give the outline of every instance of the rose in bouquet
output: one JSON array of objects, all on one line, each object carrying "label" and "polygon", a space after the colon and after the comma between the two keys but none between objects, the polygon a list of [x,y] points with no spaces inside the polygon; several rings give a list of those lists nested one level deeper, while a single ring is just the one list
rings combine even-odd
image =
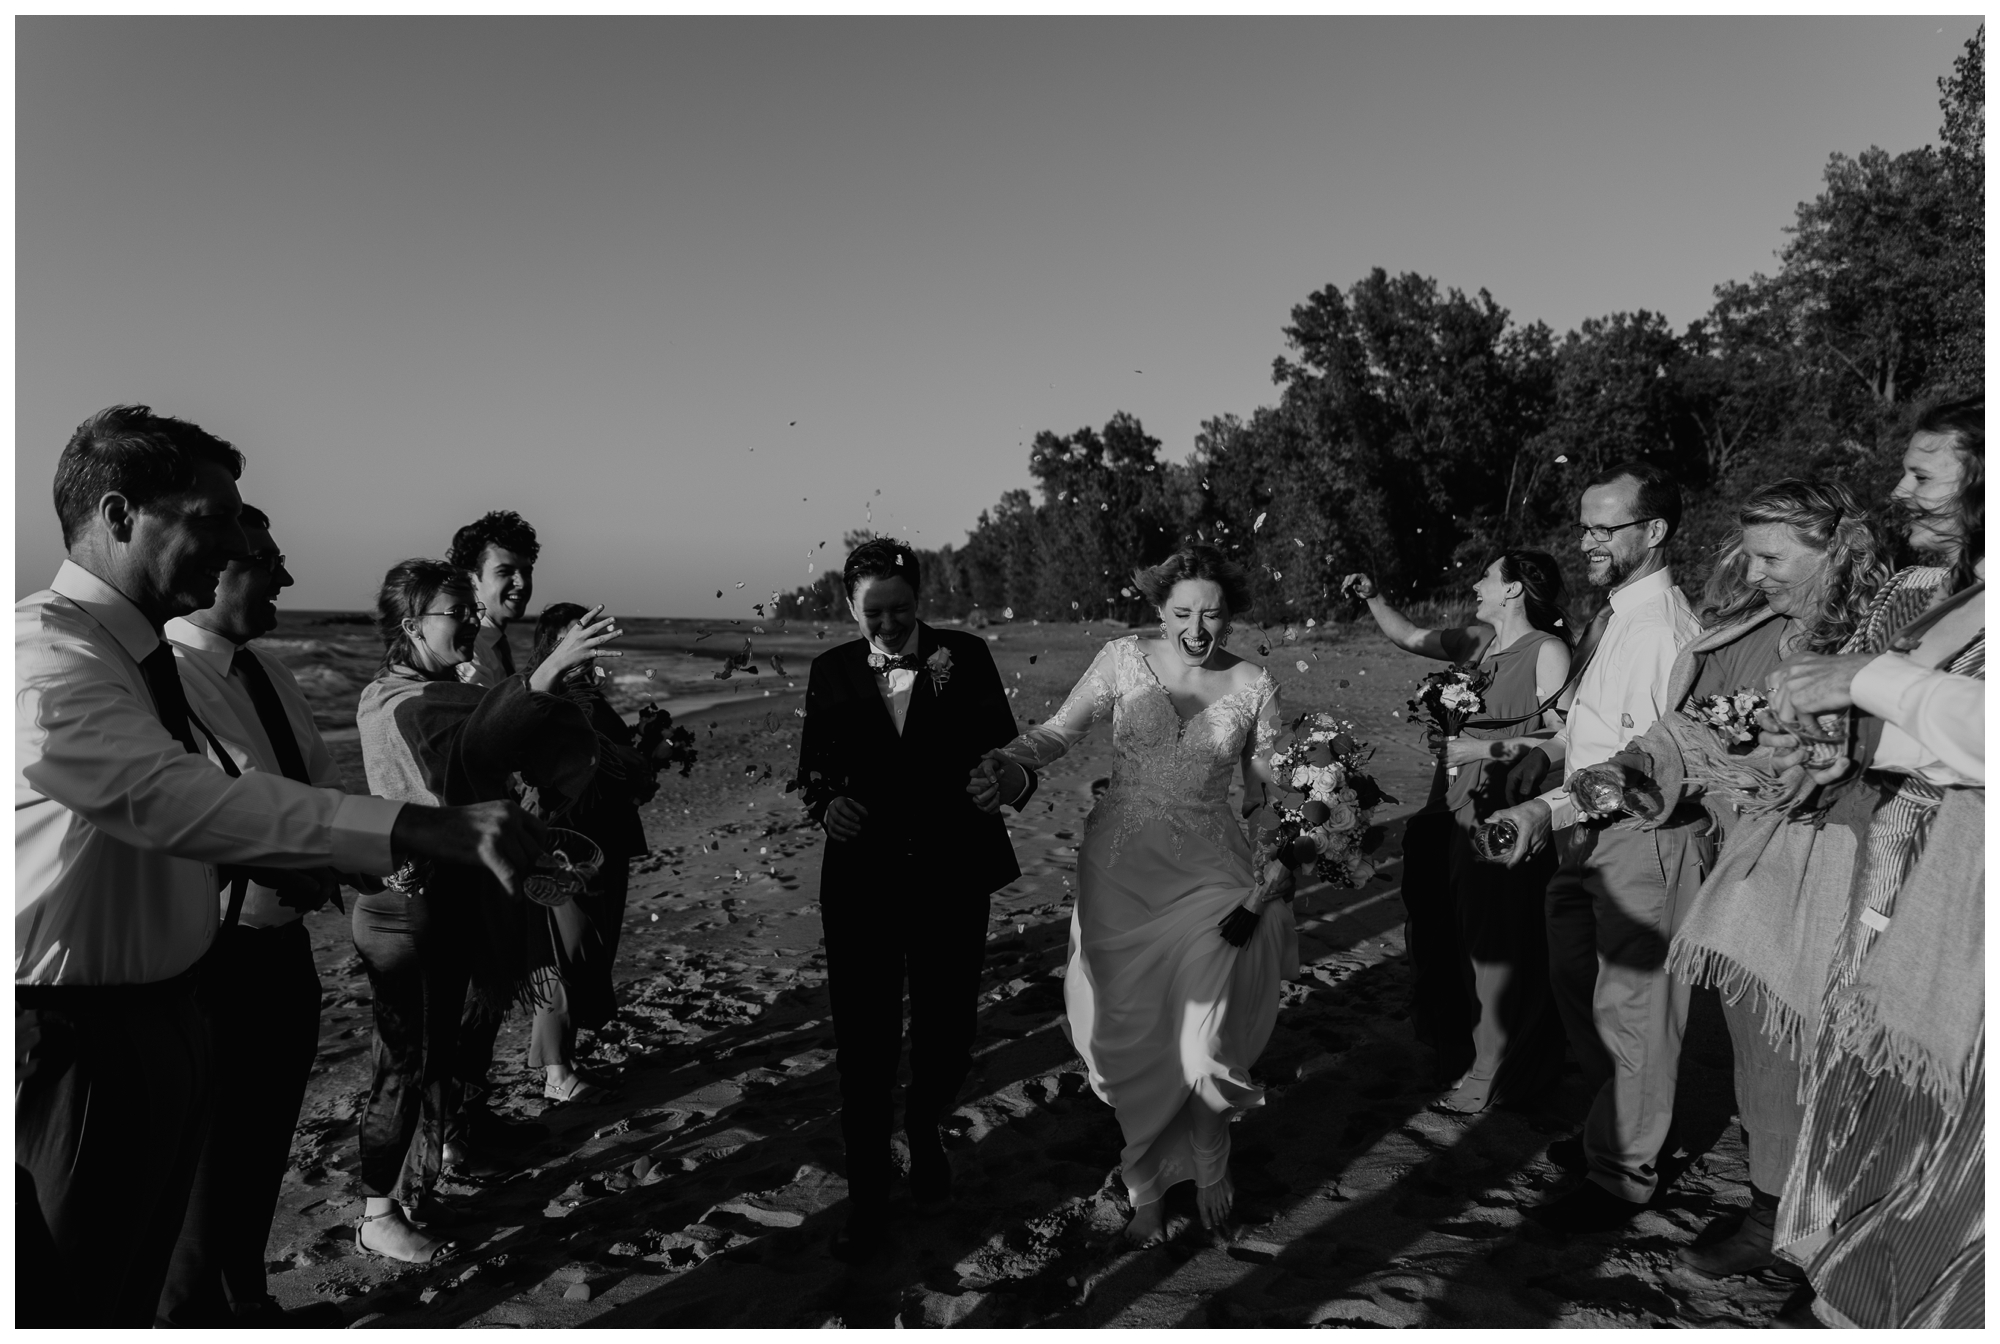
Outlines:
[{"label": "rose in bouquet", "polygon": [[[1490,679],[1474,663],[1455,663],[1444,669],[1427,675],[1421,682],[1416,696],[1407,702],[1411,720],[1421,722],[1427,727],[1427,744],[1441,755],[1470,719],[1484,709],[1483,693]],[[1448,766],[1447,778],[1457,778],[1458,766]]]},{"label": "rose in bouquet", "polygon": [[1760,732],[1757,717],[1759,711],[1770,708],[1766,697],[1756,689],[1744,688],[1732,694],[1712,695],[1689,701],[1685,712],[1693,719],[1713,729],[1733,746],[1755,746]]},{"label": "rose in bouquet", "polygon": [[1294,725],[1293,744],[1273,756],[1273,774],[1283,794],[1272,804],[1280,821],[1266,841],[1264,860],[1275,857],[1293,867],[1311,860],[1316,875],[1336,887],[1357,888],[1374,876],[1375,866],[1368,856],[1368,835],[1375,807],[1396,800],[1383,792],[1366,767],[1374,749],[1356,738],[1329,713],[1304,714]]}]

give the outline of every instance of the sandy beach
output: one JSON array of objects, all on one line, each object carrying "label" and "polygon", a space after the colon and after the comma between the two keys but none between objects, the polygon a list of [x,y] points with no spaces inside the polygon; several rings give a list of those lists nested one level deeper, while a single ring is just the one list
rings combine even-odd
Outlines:
[{"label": "sandy beach", "polygon": [[[1167,1245],[1126,1251],[1116,1121],[1086,1084],[1059,1022],[1077,843],[1110,752],[1103,731],[1054,768],[1026,814],[1009,821],[1024,877],[994,897],[974,1073],[949,1124],[958,1204],[948,1215],[920,1220],[902,1203],[892,1253],[859,1270],[831,1258],[825,1243],[845,1213],[831,1036],[816,901],[820,839],[783,787],[796,758],[803,673],[815,651],[849,636],[843,626],[636,620],[610,689],[623,710],[655,697],[696,733],[701,758],[688,779],[669,774],[644,817],[653,854],[637,864],[617,965],[621,1015],[579,1045],[587,1067],[618,1078],[619,1095],[599,1106],[546,1105],[525,1060],[525,1023],[513,1017],[502,1035],[496,1076],[507,1113],[541,1119],[549,1137],[509,1179],[441,1188],[463,1210],[457,1259],[429,1268],[390,1264],[355,1251],[357,1114],[369,1078],[369,990],[343,918],[329,909],[310,917],[323,985],[322,1046],[268,1252],[272,1289],[286,1305],[332,1297],[358,1326],[505,1326],[1753,1326],[1767,1323],[1790,1292],[1778,1279],[1709,1280],[1676,1268],[1673,1256],[1723,1207],[1748,1203],[1742,1135],[1732,1121],[1729,1044],[1713,996],[1698,995],[1682,1063],[1675,1180],[1624,1233],[1558,1240],[1521,1216],[1569,1179],[1541,1155],[1549,1140],[1573,1130],[1587,1101],[1574,1069],[1538,1108],[1455,1118],[1427,1109],[1441,1089],[1409,1028],[1400,892],[1402,822],[1422,800],[1431,765],[1401,713],[1424,663],[1353,627],[1239,633],[1234,646],[1272,668],[1291,710],[1330,708],[1377,746],[1377,776],[1402,802],[1383,811],[1382,874],[1361,891],[1305,886],[1296,900],[1302,963],[1258,1071],[1269,1098],[1235,1127],[1238,1222],[1227,1236],[1203,1232],[1180,1191]],[[295,612],[267,643],[299,672],[353,786],[362,781],[351,708],[376,659],[368,627]],[[1114,627],[1005,625],[984,632],[1023,722],[1048,715]],[[713,676],[748,637],[759,672]]]}]

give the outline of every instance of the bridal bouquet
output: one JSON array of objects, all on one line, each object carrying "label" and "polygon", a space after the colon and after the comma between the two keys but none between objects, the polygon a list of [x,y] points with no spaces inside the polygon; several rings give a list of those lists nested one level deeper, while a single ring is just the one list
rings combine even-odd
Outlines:
[{"label": "bridal bouquet", "polygon": [[1375,866],[1367,856],[1369,827],[1376,806],[1397,800],[1385,794],[1366,769],[1374,748],[1356,740],[1330,713],[1305,714],[1293,725],[1294,741],[1272,757],[1273,774],[1284,795],[1273,804],[1280,823],[1267,840],[1258,867],[1275,857],[1292,866],[1312,860],[1316,875],[1335,887],[1357,888],[1374,876]]},{"label": "bridal bouquet", "polygon": [[[1407,703],[1411,718],[1426,723],[1428,746],[1440,753],[1472,717],[1484,709],[1482,694],[1490,679],[1474,663],[1454,663],[1447,668],[1427,675],[1421,682],[1416,696]],[[1447,772],[1449,778],[1456,778],[1459,768],[1451,765]]]},{"label": "bridal bouquet", "polygon": [[1694,720],[1713,729],[1733,745],[1754,744],[1758,739],[1759,730],[1755,720],[1759,711],[1769,707],[1766,697],[1756,689],[1744,688],[1732,694],[1717,694],[1690,701],[1685,711]]}]

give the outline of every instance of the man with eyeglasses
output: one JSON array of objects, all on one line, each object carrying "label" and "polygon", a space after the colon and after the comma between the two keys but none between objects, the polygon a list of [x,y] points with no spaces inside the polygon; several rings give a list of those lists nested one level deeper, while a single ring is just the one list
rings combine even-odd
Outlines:
[{"label": "man with eyeglasses", "polygon": [[1681,516],[1681,493],[1667,472],[1647,462],[1614,466],[1585,486],[1577,530],[1590,584],[1607,590],[1607,601],[1577,650],[1574,697],[1563,729],[1509,772],[1510,806],[1488,820],[1512,822],[1518,837],[1505,861],[1512,867],[1553,839],[1561,859],[1546,900],[1552,988],[1572,1048],[1596,1093],[1580,1139],[1552,1143],[1549,1155],[1563,1165],[1585,1170],[1585,1182],[1532,1215],[1558,1232],[1584,1232],[1621,1227],[1653,1198],[1669,1131],[1689,989],[1665,970],[1666,949],[1714,858],[1708,819],[1698,805],[1656,830],[1621,829],[1608,817],[1581,813],[1565,786],[1528,798],[1558,768],[1567,777],[1611,758],[1665,711],[1670,675],[1680,649],[1699,634],[1699,622],[1674,581],[1665,555]]},{"label": "man with eyeglasses", "polygon": [[[331,868],[243,872],[239,920],[218,935],[216,973],[206,1002],[217,1064],[214,1112],[158,1312],[159,1325],[173,1327],[342,1325],[331,1302],[286,1314],[266,1290],[264,1252],[290,1145],[318,1046],[321,988],[303,915],[338,897],[338,878]],[[164,625],[191,709],[214,739],[202,745],[228,754],[239,771],[276,774],[327,789],[344,786],[303,694],[285,664],[251,646],[278,626],[277,595],[294,583],[263,511],[244,503],[239,517],[250,553],[231,561],[218,580],[215,603]],[[224,912],[236,893],[226,887],[219,898]]]},{"label": "man with eyeglasses", "polygon": [[162,631],[167,621],[211,605],[223,572],[250,550],[239,522],[242,454],[198,426],[135,406],[114,406],[81,424],[58,460],[53,494],[68,556],[49,587],[16,603],[16,1035],[17,1325],[150,1327],[183,1220],[209,1114],[215,1064],[197,983],[212,977],[218,932],[218,864],[390,874],[408,857],[485,866],[514,891],[541,851],[542,826],[511,802],[437,808],[345,793],[210,758],[209,727],[193,710]]}]

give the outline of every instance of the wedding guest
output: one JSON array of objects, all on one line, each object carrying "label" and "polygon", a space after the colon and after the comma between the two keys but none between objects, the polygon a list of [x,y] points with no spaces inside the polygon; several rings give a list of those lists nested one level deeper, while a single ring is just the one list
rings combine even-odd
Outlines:
[{"label": "wedding guest", "polygon": [[[358,1249],[390,1259],[431,1264],[455,1249],[419,1226],[440,1213],[428,1198],[443,1164],[447,1122],[456,1110],[455,1072],[461,1014],[471,994],[476,1024],[501,1015],[514,1002],[531,999],[533,970],[552,961],[537,908],[506,896],[478,869],[454,863],[410,863],[397,870],[384,891],[353,902],[352,933],[370,981],[374,1015],[374,1077],[361,1122],[361,1184],[367,1202],[355,1236]],[[462,679],[458,669],[470,660],[479,617],[465,572],[438,560],[412,559],[394,566],[385,577],[376,607],[385,648],[383,673],[362,691],[357,718],[369,786],[385,796],[429,803],[507,798],[510,776],[518,773],[532,786],[576,797],[588,786],[595,765],[596,739],[579,709],[510,675],[488,689]],[[616,633],[600,623],[571,639],[543,665],[559,672]]]},{"label": "wedding guest", "polygon": [[[974,805],[966,782],[985,754],[1015,735],[1013,716],[986,642],[973,634],[932,628],[915,617],[921,577],[915,551],[899,541],[880,537],[860,544],[847,556],[841,579],[860,637],[827,650],[811,663],[797,778],[812,820],[826,831],[820,894],[839,1075],[850,1209],[833,1247],[837,1256],[858,1261],[882,1248],[889,1214],[893,1101],[908,985],[911,1049],[905,1112],[912,1194],[921,1212],[948,1206],[952,1175],[939,1130],[969,1069],[991,893],[1020,875],[1004,822]],[[1033,794],[1031,773],[1005,795],[1017,810]]]},{"label": "wedding guest", "polygon": [[1421,628],[1383,600],[1366,575],[1347,575],[1341,590],[1362,599],[1386,637],[1408,652],[1450,663],[1477,664],[1483,707],[1457,736],[1442,744],[1428,801],[1405,829],[1403,898],[1409,913],[1408,951],[1417,975],[1410,1014],[1418,1037],[1437,1053],[1450,1089],[1433,1107],[1452,1113],[1477,1113],[1495,1101],[1537,1094],[1551,1082],[1562,1061],[1562,1025],[1549,1005],[1547,936],[1543,907],[1556,856],[1548,849],[1510,870],[1479,864],[1470,837],[1486,817],[1503,806],[1507,767],[1561,724],[1550,703],[1569,679],[1570,659],[1562,577],[1553,556],[1516,549],[1493,558],[1472,588],[1478,603],[1470,626]]},{"label": "wedding guest", "polygon": [[17,602],[16,1154],[63,1271],[19,1286],[17,1324],[151,1326],[194,1176],[214,1080],[208,1026],[193,991],[219,927],[216,864],[387,873],[409,856],[485,865],[511,885],[539,853],[540,825],[510,804],[444,809],[341,793],[261,770],[232,776],[204,756],[163,625],[213,602],[220,573],[249,551],[238,520],[241,453],[197,426],[138,406],[114,406],[83,422],[59,458],[53,493],[68,556],[49,587]]},{"label": "wedding guest", "polygon": [[[546,690],[579,706],[597,735],[598,765],[592,784],[560,810],[541,813],[550,824],[578,832],[598,846],[603,864],[582,895],[548,911],[555,963],[540,996],[531,1029],[528,1065],[545,1071],[544,1095],[551,1101],[585,1103],[605,1099],[606,1083],[586,1076],[575,1068],[576,1031],[601,1028],[616,1015],[612,970],[625,912],[630,860],[648,853],[639,809],[657,790],[653,762],[635,747],[634,734],[598,688],[596,661],[588,659],[572,664],[555,677]],[[554,603],[539,616],[527,669],[533,678],[575,630],[598,621],[602,613],[574,603]]]},{"label": "wedding guest", "polygon": [[1821,1029],[1806,1068],[1806,1115],[1775,1233],[1779,1253],[1803,1266],[1817,1295],[1812,1310],[1827,1325],[1864,1328],[1979,1327],[1984,1324],[1984,828],[1983,399],[1934,406],[1918,419],[1895,494],[1913,548],[1948,571],[1955,592],[1891,634],[1885,651],[1798,659],[1779,674],[1772,698],[1779,718],[1851,710],[1858,715],[1852,756],[1863,768],[1851,810],[1863,838],[1847,915],[1828,968]]},{"label": "wedding guest", "polygon": [[534,568],[539,555],[539,544],[534,528],[512,510],[492,511],[456,531],[447,555],[448,562],[470,574],[481,615],[473,655],[479,684],[492,685],[516,671],[516,660],[507,633],[507,625],[523,619],[533,592]]},{"label": "wedding guest", "polygon": [[1756,490],[1737,508],[1738,537],[1717,561],[1701,607],[1704,632],[1679,653],[1664,702],[1672,709],[1610,761],[1576,773],[1571,792],[1593,787],[1635,815],[1621,824],[1650,830],[1696,799],[1708,809],[1722,850],[1669,949],[1669,967],[1691,984],[1719,988],[1733,1049],[1735,1098],[1748,1152],[1750,1203],[1746,1211],[1724,1211],[1679,1259],[1688,1267],[1719,1278],[1780,1267],[1771,1245],[1778,1205],[1803,1117],[1797,1053],[1817,1030],[1817,1002],[1855,853],[1848,833],[1824,827],[1803,771],[1773,772],[1773,750],[1757,745],[1744,697],[1760,695],[1783,660],[1801,652],[1826,653],[1849,647],[1889,576],[1882,543],[1854,496],[1838,485],[1787,480]]},{"label": "wedding guest", "polygon": [[[1561,786],[1493,814],[1517,829],[1508,863],[1516,866],[1554,838],[1559,864],[1547,892],[1551,987],[1573,1051],[1596,1093],[1580,1141],[1552,1143],[1549,1155],[1563,1165],[1585,1167],[1587,1178],[1568,1194],[1534,1212],[1538,1221],[1558,1232],[1600,1231],[1624,1224],[1654,1196],[1670,1124],[1689,990],[1664,969],[1668,944],[1714,858],[1708,818],[1699,806],[1684,808],[1655,830],[1614,829],[1604,818],[1579,816],[1567,789]],[[1671,672],[1680,648],[1699,633],[1699,623],[1673,580],[1666,553],[1681,516],[1681,493],[1671,477],[1652,463],[1613,466],[1585,486],[1577,531],[1589,582],[1608,591],[1608,601],[1579,644],[1575,697],[1562,730],[1515,765],[1507,780],[1510,798],[1540,787],[1558,762],[1567,776],[1608,759],[1665,711]]]},{"label": "wedding guest", "polygon": [[[265,1249],[292,1138],[318,1046],[321,987],[303,917],[339,890],[331,869],[247,873],[238,922],[218,935],[208,1005],[216,1064],[213,1113],[157,1316],[161,1325],[181,1327],[342,1325],[341,1313],[330,1301],[288,1314],[265,1288]],[[250,551],[222,571],[213,605],[164,624],[191,710],[242,773],[273,773],[324,788],[340,789],[341,778],[304,697],[285,664],[251,645],[278,626],[277,597],[294,582],[263,512],[245,503],[239,518]]]}]

